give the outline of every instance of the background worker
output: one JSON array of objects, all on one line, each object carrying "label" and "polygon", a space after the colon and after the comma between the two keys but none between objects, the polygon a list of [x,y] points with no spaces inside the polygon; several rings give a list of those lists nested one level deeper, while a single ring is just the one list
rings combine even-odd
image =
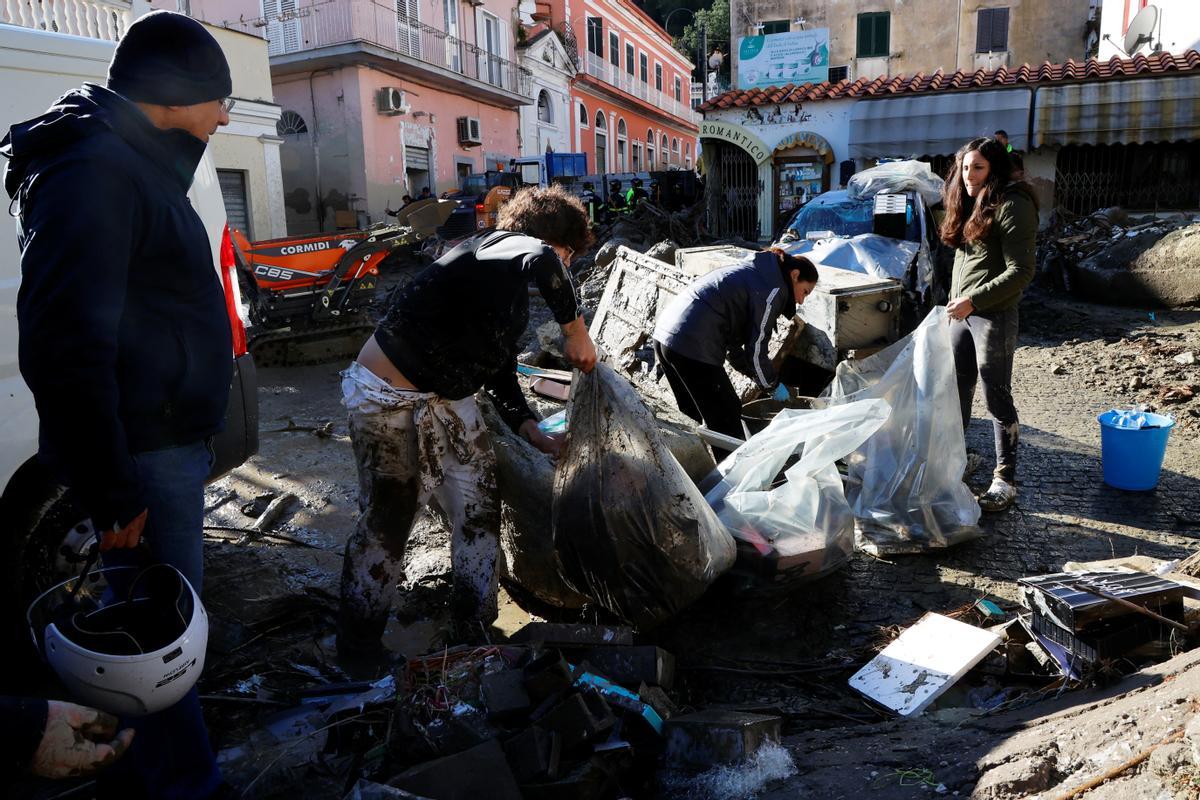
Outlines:
[{"label": "background worker", "polygon": [[621,189],[622,185],[620,180],[615,179],[610,181],[609,186],[609,194],[608,205],[610,217],[614,218],[619,214],[625,211],[627,207],[625,196]]},{"label": "background worker", "polygon": [[[43,116],[12,126],[0,148],[9,161],[4,184],[17,210],[22,277],[17,306],[20,370],[34,397],[40,422],[39,457],[72,492],[98,530],[104,566],[137,565],[143,558],[134,551],[143,536],[155,560],[176,567],[199,593],[203,575],[203,491],[213,460],[210,438],[223,428],[233,371],[231,326],[205,227],[186,194],[212,133],[229,122],[232,84],[228,62],[215,38],[200,23],[183,14],[156,10],[133,21],[115,49],[105,87],[88,84],[63,96]],[[195,688],[174,706],[134,721],[139,734],[125,758],[97,778],[100,797],[209,798],[225,790],[212,752]]]},{"label": "background worker", "polygon": [[634,178],[631,183],[631,187],[626,194],[626,207],[631,210],[636,207],[640,202],[649,198],[649,195],[643,187],[643,181],[639,178]]},{"label": "background worker", "polygon": [[984,511],[1001,511],[1012,505],[1017,497],[1016,476],[1019,421],[1011,390],[1013,361],[1018,335],[1018,307],[1024,291],[1034,277],[1038,208],[1030,186],[1012,180],[1013,164],[1003,144],[996,139],[976,138],[957,152],[953,171],[943,187],[943,202],[946,212],[940,230],[941,241],[955,250],[948,310],[964,431],[968,427],[976,384],[981,380],[988,413],[993,417],[996,465],[991,486],[978,499]]},{"label": "background worker", "polygon": [[500,210],[496,228],[458,245],[398,292],[372,337],[343,376],[343,391],[360,481],[360,519],[346,546],[337,637],[338,653],[349,666],[372,666],[388,658],[380,643],[396,585],[401,578],[406,541],[416,514],[434,498],[452,529],[451,553],[453,569],[452,612],[455,638],[478,633],[496,618],[500,509],[495,480],[495,458],[474,394],[485,388],[507,426],[545,453],[557,453],[562,441],[541,432],[516,380],[516,349],[528,322],[528,283],[535,282],[563,332],[565,359],[587,373],[594,367],[597,353],[585,325],[567,269],[575,252],[586,248],[592,239],[582,203],[560,186],[521,189]]},{"label": "background worker", "polygon": [[[790,392],[780,383],[767,349],[778,317],[791,317],[815,287],[818,276],[815,266],[806,258],[789,255],[773,247],[754,256],[752,260],[710,272],[695,281],[672,300],[658,320],[654,332],[654,351],[682,412],[716,432],[743,439],[742,404],[723,366],[727,358],[733,367],[782,401]],[[714,447],[714,453],[720,461],[729,451]]]}]

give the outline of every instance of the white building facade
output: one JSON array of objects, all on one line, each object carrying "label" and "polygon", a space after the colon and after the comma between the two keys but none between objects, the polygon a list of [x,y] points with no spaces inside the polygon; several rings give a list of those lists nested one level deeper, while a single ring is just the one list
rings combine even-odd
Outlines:
[{"label": "white building facade", "polygon": [[531,95],[535,103],[520,107],[520,156],[536,156],[551,152],[569,152],[573,119],[570,109],[570,86],[575,74],[575,68],[557,34],[551,30],[545,29],[536,34],[523,45],[518,45],[518,64],[531,73]]}]

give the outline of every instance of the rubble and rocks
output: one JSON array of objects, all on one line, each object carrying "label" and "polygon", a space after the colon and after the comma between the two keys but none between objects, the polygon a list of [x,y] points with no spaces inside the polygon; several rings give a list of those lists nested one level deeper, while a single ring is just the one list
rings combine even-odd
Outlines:
[{"label": "rubble and rocks", "polygon": [[1162,218],[1152,215],[1132,217],[1120,208],[1108,208],[1068,223],[1055,225],[1039,235],[1038,256],[1039,273],[1046,284],[1099,303],[1157,308],[1181,306],[1200,303],[1200,226],[1189,216]]}]

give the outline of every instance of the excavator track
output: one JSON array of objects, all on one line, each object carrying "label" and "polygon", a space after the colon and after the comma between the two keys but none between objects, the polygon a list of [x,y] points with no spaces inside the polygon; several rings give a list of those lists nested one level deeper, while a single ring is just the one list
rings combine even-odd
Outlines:
[{"label": "excavator track", "polygon": [[258,367],[291,367],[315,365],[337,360],[353,360],[376,326],[364,315],[347,320],[306,326],[298,330],[290,328],[263,331],[254,335],[249,343],[249,349]]}]

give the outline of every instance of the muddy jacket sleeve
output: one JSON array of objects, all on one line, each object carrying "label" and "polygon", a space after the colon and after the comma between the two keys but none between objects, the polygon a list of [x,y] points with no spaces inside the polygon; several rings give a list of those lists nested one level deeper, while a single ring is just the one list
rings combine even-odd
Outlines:
[{"label": "muddy jacket sleeve", "polygon": [[48,714],[47,700],[42,699],[8,696],[0,696],[0,765],[0,785],[13,782],[15,778],[27,771],[43,736]]},{"label": "muddy jacket sleeve", "polygon": [[1037,210],[1031,201],[1021,197],[1005,201],[997,211],[994,224],[999,228],[1000,245],[1005,267],[1004,271],[968,294],[974,306],[981,311],[986,311],[1004,306],[1019,297],[1032,280],[1036,270],[1035,252],[1038,223]]},{"label": "muddy jacket sleeve", "polygon": [[484,388],[493,401],[500,416],[513,432],[518,432],[521,424],[530,419],[537,419],[529,407],[520,388],[517,377],[515,359],[488,378],[484,384]]},{"label": "muddy jacket sleeve", "polygon": [[119,329],[125,302],[130,260],[136,250],[142,216],[138,197],[129,178],[107,165],[79,159],[59,164],[33,178],[20,214],[22,280],[18,297],[19,367],[37,403],[43,448],[54,454],[54,469],[68,481],[98,530],[109,530],[115,521],[126,525],[142,510],[141,489],[121,418],[117,371]]},{"label": "muddy jacket sleeve", "polygon": [[769,354],[769,344],[775,326],[775,322],[783,307],[781,296],[784,290],[782,286],[773,286],[769,292],[753,291],[749,294],[749,307],[746,322],[746,357],[752,368],[749,375],[762,389],[773,389],[778,382],[778,376]]},{"label": "muddy jacket sleeve", "polygon": [[579,318],[580,311],[573,283],[557,254],[549,246],[545,246],[536,253],[531,255],[525,265],[526,272],[534,281],[557,322],[562,326]]}]

